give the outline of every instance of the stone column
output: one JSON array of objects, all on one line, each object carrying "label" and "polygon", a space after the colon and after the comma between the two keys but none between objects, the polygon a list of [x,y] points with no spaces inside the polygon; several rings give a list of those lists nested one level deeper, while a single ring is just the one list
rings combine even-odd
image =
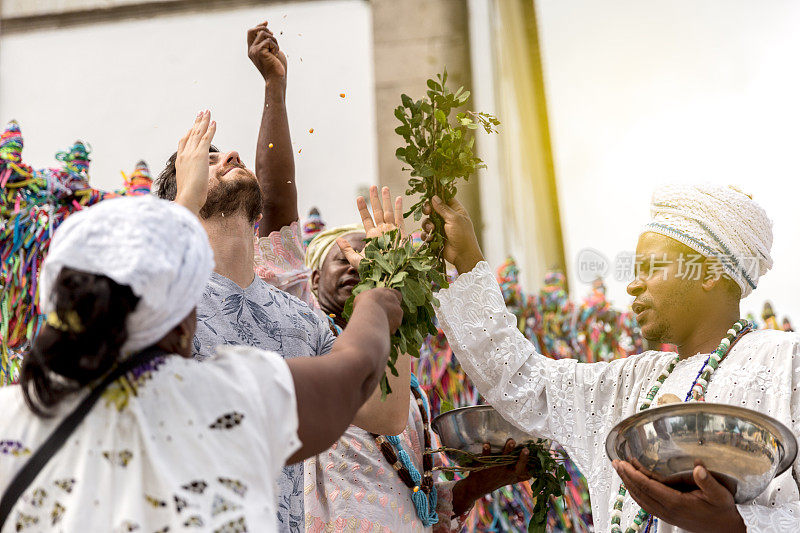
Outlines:
[{"label": "stone column", "polygon": [[[403,165],[394,155],[402,140],[393,130],[400,124],[392,112],[399,103],[402,92],[417,100],[425,94],[427,80],[446,67],[448,72],[448,86],[454,90],[463,84],[469,90],[471,78],[467,0],[373,0],[372,4],[377,118],[379,184],[389,186],[395,194],[404,194],[410,174],[401,170]],[[459,186],[459,197],[471,214],[476,226],[480,225],[480,208],[476,175],[467,183]]]}]

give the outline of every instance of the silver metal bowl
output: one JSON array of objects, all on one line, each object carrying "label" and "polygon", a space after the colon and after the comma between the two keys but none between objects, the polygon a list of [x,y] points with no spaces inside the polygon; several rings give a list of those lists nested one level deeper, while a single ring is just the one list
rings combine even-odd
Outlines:
[{"label": "silver metal bowl", "polygon": [[796,458],[798,447],[796,438],[786,426],[772,418],[752,410],[725,404],[695,402],[671,404],[642,411],[622,421],[611,430],[606,440],[606,452],[611,460],[625,460],[655,479],[682,491],[696,490],[692,474],[694,467],[701,464],[719,481],[731,491],[737,503],[746,503],[756,498],[774,478],[787,470]]},{"label": "silver metal bowl", "polygon": [[[477,455],[482,453],[484,443],[489,443],[491,447],[491,453],[500,453],[509,437],[514,439],[518,446],[526,442],[535,440],[540,437],[527,434],[508,422],[492,407],[488,405],[480,405],[454,409],[439,415],[432,421],[432,426],[438,435],[443,446]],[[457,463],[461,463],[466,457],[456,452],[446,452],[447,457]]]}]

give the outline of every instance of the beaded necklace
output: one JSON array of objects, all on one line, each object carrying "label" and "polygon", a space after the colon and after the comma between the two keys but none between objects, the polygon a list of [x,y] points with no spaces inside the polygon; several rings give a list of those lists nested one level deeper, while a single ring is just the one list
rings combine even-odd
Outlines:
[{"label": "beaded necklace", "polygon": [[430,452],[432,448],[430,430],[430,424],[428,410],[428,403],[416,377],[412,372],[410,379],[411,389],[419,408],[423,424],[424,448],[422,463],[423,471],[421,475],[402,446],[399,436],[383,436],[372,434],[386,460],[390,463],[406,486],[411,490],[411,497],[418,515],[424,526],[429,527],[438,522],[438,516],[436,512],[437,500],[437,493],[434,488],[433,475],[433,457]]},{"label": "beaded necklace", "polygon": [[[421,475],[402,446],[399,436],[383,436],[370,433],[387,461],[394,469],[402,481],[411,491],[411,498],[418,516],[425,527],[430,527],[438,523],[437,506],[437,493],[434,488],[432,447],[429,408],[427,400],[414,373],[410,374],[410,387],[420,411],[423,424],[423,430],[424,448],[422,461],[423,471]],[[334,315],[328,315],[331,330],[335,336],[341,335],[342,329],[334,323]]]},{"label": "beaded necklace", "polygon": [[[728,354],[731,348],[741,337],[752,329],[752,325],[747,319],[740,319],[727,331],[727,335],[722,340],[716,350],[709,355],[691,387],[684,401],[704,401],[709,381],[721,362]],[[648,409],[660,388],[681,359],[677,355],[660,375],[640,406],[639,411]],[[623,482],[620,486],[611,514],[610,533],[622,533],[621,523],[623,504],[627,490]],[[640,508],[631,524],[624,533],[638,533],[646,522],[648,531],[653,517]]]}]

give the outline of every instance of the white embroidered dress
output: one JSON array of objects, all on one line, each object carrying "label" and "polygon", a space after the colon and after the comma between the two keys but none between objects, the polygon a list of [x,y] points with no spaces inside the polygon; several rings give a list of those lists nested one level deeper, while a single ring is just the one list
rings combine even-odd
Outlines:
[{"label": "white embroidered dress", "polygon": [[[437,293],[441,305],[436,315],[460,363],[487,401],[505,417],[523,430],[553,439],[562,445],[587,479],[590,492],[595,531],[609,532],[611,510],[621,481],[605,454],[604,443],[609,430],[621,420],[634,414],[659,375],[675,357],[674,353],[652,351],[608,363],[581,364],[571,359],[553,360],[537,353],[531,343],[517,330],[514,315],[507,311],[500,289],[487,263],[482,261],[470,272],[463,275],[448,289]],[[779,420],[800,436],[800,335],[770,330],[748,333],[737,343],[712,377],[706,396],[707,401],[737,405],[762,412]],[[800,531],[800,459],[789,470],[775,479],[755,501],[737,507],[751,533]],[[655,399],[668,392],[684,398],[708,355],[698,354],[680,362],[661,387]],[[638,507],[628,495],[624,502],[622,530],[631,524]],[[659,533],[683,531],[659,520]]]},{"label": "white embroidered dress", "polygon": [[[294,383],[287,364],[276,354],[247,347],[227,346],[202,363],[177,356],[162,356],[136,368],[111,384],[62,448],[50,460],[15,505],[2,533],[77,532],[186,532],[233,533],[278,531],[276,516],[276,480],[287,458],[300,447]],[[38,418],[26,408],[19,385],[0,388],[0,402],[4,415],[0,422],[0,493],[78,401],[78,397],[65,400],[55,418]]]}]

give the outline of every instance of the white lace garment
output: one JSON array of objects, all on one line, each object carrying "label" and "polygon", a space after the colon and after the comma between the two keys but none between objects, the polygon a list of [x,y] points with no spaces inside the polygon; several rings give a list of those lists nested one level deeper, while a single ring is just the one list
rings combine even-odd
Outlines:
[{"label": "white lace garment", "polygon": [[[64,446],[51,458],[14,507],[1,532],[38,533],[42,532],[121,533],[180,532],[239,533],[247,531],[276,532],[276,481],[287,458],[300,447],[294,385],[288,366],[277,354],[241,346],[225,346],[203,363],[177,356],[161,356],[135,368],[110,385]],[[19,385],[0,388],[0,402],[4,416],[0,420],[0,493],[84,394],[65,400],[54,418],[37,418],[25,405]]]},{"label": "white lace garment", "polygon": [[[437,293],[441,304],[437,312],[438,319],[460,363],[487,401],[508,420],[525,431],[557,441],[565,448],[588,481],[596,532],[607,532],[610,528],[610,513],[621,481],[603,450],[606,436],[619,421],[634,414],[659,375],[675,357],[674,353],[652,351],[607,363],[580,364],[572,359],[553,360],[537,353],[532,344],[517,330],[515,316],[506,309],[500,289],[487,263],[482,261],[470,272],[463,275],[448,289]],[[749,333],[737,343],[712,377],[706,396],[706,401],[737,405],[762,412],[779,420],[800,436],[800,338],[797,334],[768,330]],[[797,480],[800,473],[800,460],[796,460],[792,468],[776,478],[753,503],[737,506],[749,532],[775,532],[800,531],[800,491]],[[680,362],[661,387],[655,400],[667,392],[685,398],[707,355],[698,354]],[[628,495],[623,504],[622,531],[632,522],[638,507]],[[683,531],[659,519],[658,531],[662,533]]]}]

